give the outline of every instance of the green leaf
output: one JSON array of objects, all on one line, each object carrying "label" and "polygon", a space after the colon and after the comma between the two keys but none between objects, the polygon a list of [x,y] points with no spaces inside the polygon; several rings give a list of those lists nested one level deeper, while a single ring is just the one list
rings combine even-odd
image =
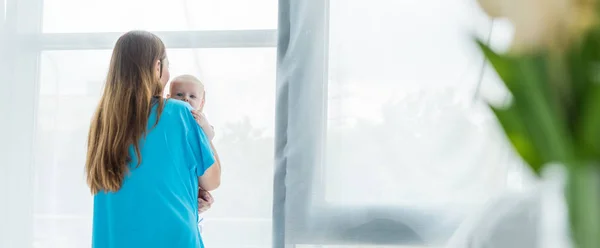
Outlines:
[{"label": "green leaf", "polygon": [[545,55],[545,68],[543,69],[549,73],[544,77],[542,88],[546,93],[547,98],[551,110],[559,120],[565,120],[566,129],[565,131],[570,132],[570,123],[568,122],[572,108],[570,108],[574,105],[571,78],[570,78],[568,61],[566,54],[557,52],[553,52]]},{"label": "green leaf", "polygon": [[[572,133],[576,134],[575,138],[580,145],[582,142],[581,131],[579,125],[581,114],[581,108],[584,97],[589,89],[590,85],[590,73],[588,68],[590,59],[586,49],[578,45],[569,50],[567,56],[567,64],[569,68],[569,72],[571,83],[571,101],[568,106],[565,106],[567,114],[569,128]],[[585,154],[589,153],[585,147],[578,146],[579,154]]]},{"label": "green leaf", "polygon": [[573,76],[574,87],[576,90],[576,96],[577,104],[572,111],[576,113],[572,118],[574,123],[574,131],[577,137],[579,150],[586,156],[592,159],[600,160],[600,32],[595,30],[587,36],[579,49],[574,49],[571,55],[571,73]]},{"label": "green leaf", "polygon": [[581,108],[581,113],[578,119],[579,120],[577,133],[581,142],[583,142],[578,146],[585,150],[585,154],[597,160],[600,159],[600,85],[597,84],[590,88],[588,93],[584,98]]},{"label": "green leaf", "polygon": [[505,56],[497,54],[484,44],[479,41],[479,46],[509,90],[513,94],[512,122],[520,122],[522,131],[519,136],[511,138],[508,132],[509,138],[513,144],[521,137],[527,141],[520,141],[526,150],[537,151],[530,154],[537,154],[537,156],[519,153],[523,156],[530,156],[524,158],[535,171],[539,171],[539,167],[548,162],[566,162],[573,156],[572,143],[563,117],[552,107],[555,106],[549,87],[547,59],[546,54],[539,54],[516,56]]},{"label": "green leaf", "polygon": [[500,109],[493,107],[491,107],[504,130],[509,140],[517,152],[530,166],[535,173],[539,174],[544,162],[540,157],[534,145],[531,141],[532,140],[516,109],[513,107],[506,109]]},{"label": "green leaf", "polygon": [[[580,105],[582,98],[588,91],[594,77],[593,73],[595,69],[594,66],[594,61],[598,61],[600,57],[600,51],[598,45],[599,36],[593,32],[591,32],[584,37],[581,43],[576,44],[568,51],[567,58],[567,62],[573,90],[573,99],[578,107]],[[572,110],[578,111],[576,110],[580,110],[576,107]]]},{"label": "green leaf", "polygon": [[491,63],[498,74],[504,81],[508,89],[512,92],[518,85],[515,84],[518,80],[516,73],[515,62],[510,57],[497,54],[494,51],[481,41],[477,40],[477,43],[482,51],[487,60]]},{"label": "green leaf", "polygon": [[545,162],[563,162],[568,161],[572,155],[570,146],[571,142],[568,138],[568,131],[565,123],[552,108],[552,104],[550,94],[548,88],[547,72],[544,66],[544,56],[537,56],[535,57],[523,57],[517,61],[518,67],[517,74],[519,79],[518,83],[519,87],[512,91],[516,106],[532,139],[532,143],[539,149],[540,155]]}]

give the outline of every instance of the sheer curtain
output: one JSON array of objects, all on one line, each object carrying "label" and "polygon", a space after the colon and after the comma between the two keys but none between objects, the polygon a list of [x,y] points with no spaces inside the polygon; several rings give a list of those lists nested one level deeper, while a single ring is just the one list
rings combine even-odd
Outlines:
[{"label": "sheer curtain", "polygon": [[493,22],[485,16],[474,0],[378,0],[374,1],[354,0],[307,1],[281,0],[280,4],[277,100],[276,189],[274,199],[275,247],[310,247],[318,245],[329,247],[390,245],[396,247],[444,247],[452,245],[449,241],[492,200],[508,192],[520,192],[526,189],[531,181],[521,162],[509,147],[486,102],[505,103],[511,99],[495,74],[489,69],[474,42],[474,36],[491,43],[496,49],[503,50],[509,46],[512,33],[511,25],[501,20]]},{"label": "sheer curtain", "polygon": [[73,248],[90,247],[92,199],[85,184],[83,169],[88,122],[100,95],[112,47],[119,35],[134,28],[156,32],[167,44],[172,74],[191,73],[203,79],[207,90],[206,114],[216,128],[216,143],[224,163],[223,184],[214,194],[217,202],[206,215],[204,239],[208,248],[317,247],[444,247],[460,227],[495,196],[507,191],[521,192],[529,183],[528,176],[507,143],[483,100],[501,103],[510,99],[473,44],[472,35],[490,42],[498,49],[505,49],[511,40],[511,26],[501,21],[492,22],[479,10],[474,0],[226,0],[214,1],[108,0],[0,0],[0,231],[0,247]]}]

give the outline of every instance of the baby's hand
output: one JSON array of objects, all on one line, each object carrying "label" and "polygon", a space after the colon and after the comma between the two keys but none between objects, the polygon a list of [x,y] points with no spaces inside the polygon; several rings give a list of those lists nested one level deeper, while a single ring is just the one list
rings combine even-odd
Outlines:
[{"label": "baby's hand", "polygon": [[195,110],[191,112],[193,113],[192,114],[199,125],[203,130],[210,141],[212,141],[215,135],[214,128],[208,121],[204,114],[200,111],[199,110]]},{"label": "baby's hand", "polygon": [[214,201],[213,197],[212,196],[209,192],[202,189],[199,189],[198,200],[198,212],[201,213],[202,213],[208,210],[212,205]]}]

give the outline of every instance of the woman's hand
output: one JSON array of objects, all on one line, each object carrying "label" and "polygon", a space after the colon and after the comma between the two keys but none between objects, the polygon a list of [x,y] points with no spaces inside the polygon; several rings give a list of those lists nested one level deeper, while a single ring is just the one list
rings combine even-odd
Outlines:
[{"label": "woman's hand", "polygon": [[198,200],[198,212],[199,214],[204,212],[208,210],[212,205],[214,203],[214,199],[210,193],[209,192],[202,189],[199,189]]},{"label": "woman's hand", "polygon": [[208,121],[204,114],[200,111],[199,110],[196,110],[192,111],[192,114],[199,125],[203,130],[206,135],[210,141],[212,141],[215,135],[214,128]]}]

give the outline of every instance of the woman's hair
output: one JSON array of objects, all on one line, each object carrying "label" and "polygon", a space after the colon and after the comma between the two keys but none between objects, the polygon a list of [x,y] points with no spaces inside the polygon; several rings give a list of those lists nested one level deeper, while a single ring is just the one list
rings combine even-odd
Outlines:
[{"label": "woman's hair", "polygon": [[166,53],[164,44],[156,35],[143,31],[131,31],[121,36],[116,43],[112,54],[103,94],[91,122],[88,138],[88,146],[86,162],[86,170],[87,182],[93,194],[103,191],[115,192],[119,190],[123,183],[125,175],[129,172],[129,164],[132,160],[129,150],[132,145],[135,151],[138,167],[141,162],[140,141],[146,133],[150,114],[154,104],[158,104],[156,124],[157,124],[164,105],[161,99],[164,87],[156,73],[155,69],[156,61],[160,61],[160,74],[162,74]]}]

